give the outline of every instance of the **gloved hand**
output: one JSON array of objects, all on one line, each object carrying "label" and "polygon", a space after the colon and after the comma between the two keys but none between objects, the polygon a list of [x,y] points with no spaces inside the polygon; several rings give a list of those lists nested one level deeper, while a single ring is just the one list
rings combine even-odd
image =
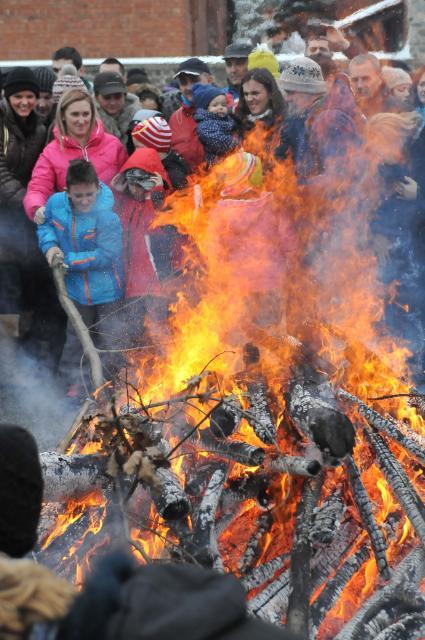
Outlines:
[{"label": "gloved hand", "polygon": [[45,206],[40,206],[36,211],[34,217],[34,222],[38,225],[42,224],[46,221],[45,214]]},{"label": "gloved hand", "polygon": [[61,249],[57,246],[55,246],[48,249],[45,255],[49,266],[52,266],[54,256],[57,256],[63,260],[64,256],[64,254]]}]

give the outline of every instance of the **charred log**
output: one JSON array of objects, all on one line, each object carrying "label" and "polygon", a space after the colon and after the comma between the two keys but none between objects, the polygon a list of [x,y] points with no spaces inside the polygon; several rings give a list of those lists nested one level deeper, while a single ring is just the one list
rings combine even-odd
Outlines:
[{"label": "charred log", "polygon": [[210,421],[210,432],[217,438],[226,438],[231,435],[232,435],[239,425],[242,418],[241,408],[235,398],[225,398],[222,404],[214,408],[211,414]]},{"label": "charred log", "polygon": [[319,547],[327,544],[331,544],[340,526],[344,514],[346,510],[346,506],[344,502],[340,491],[336,491],[326,498],[322,506],[314,510],[312,526],[310,532],[310,539],[314,547]]},{"label": "charred log", "polygon": [[375,592],[363,605],[355,615],[344,627],[335,638],[335,640],[358,640],[359,637],[363,640],[371,640],[376,638],[377,630],[373,623],[374,619],[386,608],[395,601],[403,599],[403,595],[406,591],[411,592],[414,587],[418,588],[419,584],[425,575],[425,553],[424,548],[420,547],[413,550],[399,565],[394,571],[390,582],[380,590]]},{"label": "charred log", "polygon": [[151,484],[147,486],[151,494],[152,499],[156,507],[159,514],[166,520],[174,520],[186,517],[190,511],[190,501],[180,484],[178,477],[168,468],[161,467],[156,470],[155,481]]},{"label": "charred log", "polygon": [[423,465],[425,465],[425,439],[417,433],[403,425],[399,425],[395,420],[383,416],[371,408],[355,396],[343,390],[341,388],[338,392],[338,397],[344,401],[356,404],[358,408],[358,412],[366,419],[370,426],[383,433],[396,442],[415,457],[415,459]]},{"label": "charred log", "polygon": [[376,636],[375,635],[375,640],[421,640],[425,635],[425,617],[424,613],[412,613],[404,616],[399,620],[387,628]]},{"label": "charred log", "polygon": [[254,566],[255,562],[259,559],[263,546],[264,538],[269,531],[273,523],[272,513],[266,512],[259,517],[256,528],[248,543],[243,555],[238,564],[238,570],[243,575]]},{"label": "charred log", "polygon": [[266,381],[260,375],[256,380],[247,382],[247,393],[249,408],[247,415],[247,420],[257,436],[261,441],[268,445],[273,444],[276,440],[276,429],[270,409],[269,404]]},{"label": "charred log", "polygon": [[260,466],[264,460],[265,454],[264,449],[250,445],[244,442],[227,440],[219,440],[211,434],[205,433],[206,429],[198,436],[197,440],[191,440],[198,445],[204,451],[214,453],[218,456],[234,461],[247,466]]},{"label": "charred log", "polygon": [[309,535],[313,517],[313,513],[319,500],[323,481],[322,475],[312,479],[307,479],[304,483],[301,500],[297,509],[294,540],[291,556],[291,593],[289,599],[286,620],[286,626],[287,630],[305,640],[309,640],[310,618],[311,574],[310,564],[312,552],[311,544]]},{"label": "charred log", "polygon": [[272,472],[285,473],[292,476],[298,476],[313,477],[318,475],[322,468],[321,463],[317,460],[313,460],[297,456],[281,455],[279,456],[271,456],[266,458],[263,464],[263,468],[267,471]]},{"label": "charred log", "polygon": [[378,433],[374,432],[369,429],[365,429],[364,432],[376,455],[377,461],[394,495],[405,512],[423,545],[425,545],[425,520],[423,514],[424,510],[424,506],[421,499],[412,485],[409,480],[403,469],[391,452],[383,439]]},{"label": "charred log", "polygon": [[374,517],[371,503],[367,492],[362,481],[359,470],[352,456],[346,456],[345,465],[349,479],[353,498],[358,511],[370,539],[380,575],[387,581],[390,577],[390,571],[387,559],[386,552],[387,546],[381,530],[378,526]]},{"label": "charred log", "polygon": [[290,573],[287,569],[275,580],[257,595],[248,602],[248,609],[251,614],[274,624],[281,625],[283,614],[286,609],[290,590]]},{"label": "charred log", "polygon": [[105,474],[106,462],[105,458],[93,455],[62,455],[55,452],[44,452],[39,455],[44,481],[44,502],[58,502],[82,496],[94,490],[105,488],[109,482]]},{"label": "charred log", "polygon": [[342,458],[348,453],[352,453],[355,439],[354,429],[349,419],[339,410],[334,389],[326,377],[322,374],[307,366],[299,366],[296,370],[286,395],[286,403],[289,414],[301,434],[316,444],[323,451],[338,459]]},{"label": "charred log", "polygon": [[348,558],[338,569],[334,577],[327,583],[325,588],[320,594],[311,607],[311,617],[314,637],[315,637],[322,622],[328,613],[336,603],[341,595],[345,587],[354,575],[359,571],[361,567],[368,558],[370,554],[370,549],[368,544],[363,544],[359,550]]},{"label": "charred log", "polygon": [[272,560],[252,569],[249,573],[242,577],[241,582],[245,590],[248,592],[253,589],[257,588],[273,578],[273,577],[279,570],[283,568],[289,557],[289,554],[284,554],[277,557]]},{"label": "charred log", "polygon": [[192,543],[194,557],[205,566],[218,568],[220,564],[220,557],[215,529],[215,524],[216,514],[221,495],[228,472],[227,464],[223,464],[213,472],[203,497],[198,511],[195,516],[195,522]]}]

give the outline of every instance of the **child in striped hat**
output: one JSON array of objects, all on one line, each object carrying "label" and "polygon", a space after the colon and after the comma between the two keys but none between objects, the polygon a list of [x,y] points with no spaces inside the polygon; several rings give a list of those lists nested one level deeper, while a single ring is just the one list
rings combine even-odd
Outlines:
[{"label": "child in striped hat", "polygon": [[181,189],[188,185],[187,177],[191,170],[181,157],[175,152],[171,150],[171,144],[172,132],[170,127],[166,120],[160,116],[153,116],[144,121],[137,124],[131,132],[132,139],[136,148],[147,148],[156,150],[159,154],[162,163],[170,179],[171,184],[174,189]]}]

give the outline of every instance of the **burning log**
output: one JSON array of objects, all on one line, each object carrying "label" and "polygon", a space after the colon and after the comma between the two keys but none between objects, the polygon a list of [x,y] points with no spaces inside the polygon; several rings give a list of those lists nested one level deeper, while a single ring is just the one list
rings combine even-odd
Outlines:
[{"label": "burning log", "polygon": [[425,617],[423,612],[419,613],[415,613],[406,615],[392,625],[387,628],[376,636],[375,635],[375,640],[421,640],[425,635]]},{"label": "burning log", "polygon": [[210,434],[204,432],[208,430],[203,430],[198,437],[200,439],[192,439],[192,442],[202,445],[202,450],[217,454],[217,455],[247,466],[258,466],[263,463],[265,455],[264,449],[250,445],[244,442],[238,441],[219,440]]},{"label": "burning log", "polygon": [[409,519],[423,545],[425,545],[425,530],[424,507],[422,500],[418,495],[401,466],[391,452],[383,439],[378,433],[374,432],[369,429],[365,429],[364,432],[368,441],[374,449],[378,463],[386,478],[390,488]]},{"label": "burning log", "polygon": [[257,595],[248,602],[248,611],[253,615],[277,625],[281,625],[283,614],[286,609],[290,590],[290,571],[285,571],[275,580]]},{"label": "burning log", "polygon": [[192,540],[193,554],[195,558],[205,566],[214,566],[220,569],[221,562],[215,530],[215,525],[216,513],[228,472],[228,466],[222,463],[212,474],[206,490],[195,518],[194,530]]},{"label": "burning log", "polygon": [[348,475],[352,492],[353,498],[363,523],[369,536],[372,546],[380,575],[387,581],[390,577],[390,571],[386,555],[386,543],[382,532],[378,526],[374,517],[371,503],[367,492],[362,481],[359,470],[352,456],[346,456],[345,465]]},{"label": "burning log", "polygon": [[281,569],[282,569],[289,557],[289,554],[284,554],[277,557],[272,560],[252,569],[249,573],[242,577],[241,582],[244,588],[248,592],[259,587],[268,581]]},{"label": "burning log", "polygon": [[178,478],[171,469],[163,467],[158,467],[154,478],[151,484],[144,483],[149,490],[153,501],[159,514],[166,520],[174,520],[186,517],[190,511],[190,501],[188,497],[181,486]]},{"label": "burning log", "polygon": [[74,455],[68,456],[59,454],[55,452],[44,452],[39,455],[44,479],[44,502],[59,502],[73,498],[80,497],[96,489],[104,489],[109,482],[105,475],[106,462],[103,457],[92,455]]},{"label": "burning log", "polygon": [[210,419],[210,432],[217,438],[226,438],[234,433],[238,426],[242,418],[241,409],[237,401],[233,398],[225,398],[221,404],[213,409]]},{"label": "burning log", "polygon": [[264,470],[272,472],[285,473],[292,476],[299,476],[312,477],[317,476],[321,470],[322,466],[318,460],[305,458],[298,456],[280,455],[282,456],[271,456],[266,458],[263,464]]},{"label": "burning log", "polygon": [[69,523],[64,532],[54,538],[49,543],[49,537],[42,543],[46,545],[37,555],[37,559],[41,564],[45,564],[51,568],[56,570],[64,557],[66,556],[69,550],[75,542],[81,539],[87,531],[89,527],[91,519],[95,513],[99,512],[98,506],[81,510],[79,514],[76,514],[74,521]]},{"label": "burning log", "polygon": [[[425,574],[425,550],[420,547],[413,550],[399,565],[394,571],[389,583],[370,597],[355,615],[343,628],[336,637],[335,640],[370,640],[376,640],[377,635],[382,629],[374,625],[374,620],[384,609],[388,612],[389,606],[406,598],[403,594],[412,593],[412,588],[418,587]],[[411,601],[413,606],[417,607],[418,603],[413,602],[414,598],[410,594],[406,599]],[[408,636],[399,636],[404,640]],[[418,597],[422,598],[418,591]],[[388,616],[386,626],[388,627]]]},{"label": "burning log", "polygon": [[286,628],[292,633],[305,640],[309,640],[310,617],[311,575],[310,563],[312,550],[309,536],[314,510],[319,500],[323,481],[322,474],[316,478],[305,480],[301,499],[297,509],[293,548],[291,554],[291,593],[289,599],[286,620]]},{"label": "burning log", "polygon": [[323,451],[338,459],[342,458],[353,450],[355,436],[353,427],[349,419],[338,408],[335,392],[327,378],[322,374],[307,366],[297,368],[295,377],[291,380],[286,398],[289,415],[301,433],[314,443]]},{"label": "burning log", "polygon": [[267,507],[269,503],[267,491],[271,477],[267,474],[255,473],[243,477],[230,480],[222,495],[220,505],[221,510],[226,512],[228,509],[232,509],[234,505],[242,502],[248,499],[255,498],[261,507]]},{"label": "burning log", "polygon": [[249,411],[247,414],[247,420],[250,425],[259,439],[266,444],[273,444],[276,440],[276,429],[270,409],[267,394],[267,386],[263,377],[247,384]]},{"label": "burning log", "polygon": [[323,545],[330,544],[334,539],[336,533],[340,525],[343,516],[346,510],[346,506],[344,502],[340,490],[329,495],[321,507],[314,510],[313,515],[313,521],[310,533],[310,539],[314,547],[319,547]]},{"label": "burning log", "polygon": [[313,633],[313,637],[316,636],[320,626],[327,614],[337,602],[344,588],[361,567],[368,558],[370,554],[369,544],[363,544],[358,551],[349,557],[338,569],[334,577],[327,583],[325,588],[320,594],[311,607],[311,614]]},{"label": "burning log", "polygon": [[364,403],[360,399],[344,390],[340,389],[337,396],[344,401],[356,404],[358,407],[358,412],[366,419],[370,426],[385,434],[409,452],[421,464],[425,465],[425,439],[414,431],[403,426],[403,432],[395,420],[384,417]]},{"label": "burning log", "polygon": [[360,528],[354,520],[350,519],[342,523],[337,531],[330,545],[323,546],[314,554],[311,565],[313,590],[318,588],[325,578],[339,566],[341,558],[347,555],[361,532]]},{"label": "burning log", "polygon": [[248,543],[243,555],[238,564],[238,569],[241,574],[245,574],[250,569],[251,569],[260,556],[263,545],[263,539],[270,530],[273,523],[273,519],[270,512],[266,512],[259,517],[256,528]]}]

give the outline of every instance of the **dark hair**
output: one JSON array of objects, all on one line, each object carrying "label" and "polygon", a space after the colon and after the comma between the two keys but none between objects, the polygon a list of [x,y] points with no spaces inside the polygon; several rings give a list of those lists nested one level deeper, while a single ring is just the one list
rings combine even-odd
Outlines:
[{"label": "dark hair", "polygon": [[253,80],[263,85],[266,89],[268,93],[270,102],[270,107],[274,116],[284,116],[286,111],[286,104],[274,77],[267,69],[261,68],[254,68],[246,73],[241,82],[238,109],[238,116],[244,122],[250,113],[250,112],[245,100],[243,89],[243,85],[249,81]]},{"label": "dark hair", "polygon": [[421,104],[417,93],[418,85],[422,77],[425,73],[425,65],[423,65],[413,71],[412,75],[413,83],[415,91],[414,93],[415,103],[418,107]]},{"label": "dark hair", "polygon": [[109,57],[102,61],[102,62],[99,66],[99,67],[104,64],[112,65],[113,64],[118,65],[122,75],[124,76],[125,72],[125,67],[117,58]]},{"label": "dark hair", "polygon": [[73,47],[66,46],[61,48],[54,52],[52,56],[52,60],[57,60],[61,59],[72,60],[72,62],[78,71],[82,66],[83,62],[82,57],[78,50]]},{"label": "dark hair", "polygon": [[313,60],[321,67],[322,73],[325,80],[329,78],[329,76],[338,74],[338,65],[333,59],[328,56],[321,53],[317,54],[313,54],[308,57]]},{"label": "dark hair", "polygon": [[73,185],[84,183],[85,184],[95,184],[99,187],[99,180],[94,167],[92,163],[83,159],[75,159],[70,161],[66,176],[66,185],[68,189]]}]

